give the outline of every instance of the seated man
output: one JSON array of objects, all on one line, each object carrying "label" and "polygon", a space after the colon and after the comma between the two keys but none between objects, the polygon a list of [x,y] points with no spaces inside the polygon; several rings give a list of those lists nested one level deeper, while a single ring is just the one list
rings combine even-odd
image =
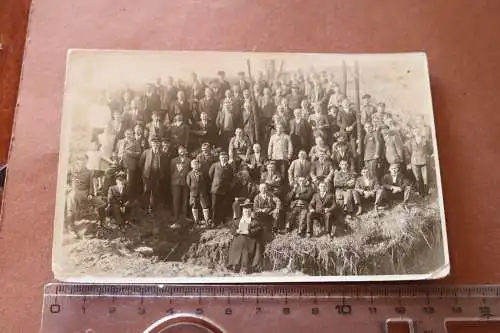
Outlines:
[{"label": "seated man", "polygon": [[291,164],[288,171],[289,182],[291,186],[295,185],[298,178],[301,177],[307,178],[310,176],[311,168],[311,162],[307,160],[307,155],[306,151],[302,150],[298,154],[298,159],[294,160]]},{"label": "seated man", "polygon": [[276,165],[274,161],[269,161],[266,167],[267,171],[262,174],[260,181],[266,183],[270,192],[279,197],[280,197],[283,192],[283,182],[282,178],[280,174],[276,169]]},{"label": "seated man", "polygon": [[290,207],[291,211],[286,223],[286,228],[288,232],[292,230],[296,224],[298,226],[300,234],[304,230],[306,226],[307,208],[310,200],[311,200],[313,193],[312,187],[308,184],[307,179],[303,176],[297,177],[297,181],[291,192],[287,195],[290,203]]},{"label": "seated man", "polygon": [[313,162],[312,163],[310,176],[315,187],[319,186],[319,183],[324,182],[329,187],[330,184],[334,175],[334,170],[332,165],[325,152],[321,151],[318,156],[318,159]]},{"label": "seated man", "polygon": [[132,215],[132,207],[133,202],[129,194],[129,191],[126,185],[126,179],[124,175],[120,175],[116,177],[116,185],[112,186],[109,188],[107,197],[108,203],[106,210],[108,214],[120,227],[125,227],[130,220]]},{"label": "seated man", "polygon": [[241,211],[242,205],[249,203],[253,200],[257,193],[257,187],[252,180],[248,171],[246,170],[241,170],[237,175],[237,180],[234,189],[234,193],[235,199],[232,206],[233,210],[233,218],[237,219],[241,217]]},{"label": "seated man", "polygon": [[210,184],[209,183],[208,174],[201,172],[200,167],[200,162],[196,159],[192,159],[190,165],[192,170],[187,174],[186,181],[187,185],[189,188],[189,204],[191,208],[194,221],[195,225],[200,225],[199,212],[199,207],[201,207],[205,225],[210,225],[209,217],[210,219],[209,208],[209,201],[208,196]]},{"label": "seated man", "polygon": [[[325,230],[331,238],[334,236],[336,228],[333,227],[334,218],[334,212],[337,206],[335,200],[334,195],[327,192],[327,184],[323,183],[319,183],[319,192],[314,194],[312,199],[309,204],[309,212],[307,216],[307,228],[305,231],[307,233],[307,237],[310,238],[313,233],[313,224],[317,219],[321,223]],[[304,236],[304,230],[299,230],[301,236]]]},{"label": "seated man", "polygon": [[[363,201],[373,200],[372,201],[376,202],[377,192],[380,188],[379,184],[376,178],[369,175],[368,167],[364,167],[361,171],[361,176],[356,179],[355,188],[353,192],[354,200],[357,207],[357,215],[360,215],[363,211]],[[375,207],[376,210],[376,204]]]},{"label": "seated man", "polygon": [[280,222],[281,200],[271,192],[268,189],[268,185],[265,183],[261,183],[259,186],[259,193],[254,199],[254,212],[257,219],[263,218],[264,222],[264,227],[268,232],[272,230],[277,231],[280,226]]},{"label": "seated man", "polygon": [[340,170],[336,171],[334,177],[335,196],[337,201],[342,204],[343,210],[347,215],[349,219],[353,213],[354,209],[354,202],[352,190],[353,190],[355,183],[355,175],[348,170],[348,162],[345,160],[340,160]]},{"label": "seated man", "polygon": [[408,210],[406,205],[410,197],[411,192],[411,188],[410,183],[403,175],[400,171],[398,164],[392,164],[389,168],[389,174],[386,174],[382,179],[382,188],[377,193],[378,198],[376,200],[375,204],[377,206],[386,201],[398,200],[402,200],[402,205],[403,209]]}]

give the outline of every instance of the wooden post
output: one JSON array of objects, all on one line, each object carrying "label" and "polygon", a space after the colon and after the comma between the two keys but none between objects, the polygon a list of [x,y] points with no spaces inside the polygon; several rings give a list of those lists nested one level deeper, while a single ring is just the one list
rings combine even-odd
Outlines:
[{"label": "wooden post", "polygon": [[255,100],[254,91],[254,82],[251,71],[251,66],[250,61],[251,60],[247,59],[247,67],[249,79],[250,89],[250,98],[252,105],[251,107],[254,118],[255,130],[255,139],[257,142],[260,138],[260,130],[259,125],[260,123],[259,114],[257,111],[257,101]]},{"label": "wooden post", "polygon": [[343,80],[343,84],[342,88],[344,96],[347,97],[347,69],[345,61],[342,61]]},{"label": "wooden post", "polygon": [[362,137],[363,139],[362,130],[363,132],[361,121],[361,111],[360,100],[359,77],[359,72],[358,63],[356,60],[354,63],[355,75],[354,77],[355,97],[357,130],[358,150],[357,148],[358,158],[358,163],[360,168],[361,162],[364,150]]}]

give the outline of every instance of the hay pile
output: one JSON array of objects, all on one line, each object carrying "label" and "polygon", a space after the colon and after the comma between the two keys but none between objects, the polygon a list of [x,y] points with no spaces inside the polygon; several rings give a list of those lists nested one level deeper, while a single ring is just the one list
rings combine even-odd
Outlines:
[{"label": "hay pile", "polygon": [[[278,271],[299,272],[310,275],[355,275],[427,273],[442,264],[441,222],[437,205],[429,201],[409,208],[409,213],[398,207],[394,207],[387,211],[366,213],[346,223],[346,231],[341,230],[339,235],[332,240],[325,235],[308,239],[299,237],[296,233],[275,236],[265,247],[264,271]],[[232,236],[226,228],[218,230],[208,230],[202,233],[198,242],[191,245],[182,259],[201,265],[212,267],[225,265]],[[440,257],[427,264],[419,258],[430,254]],[[315,226],[316,233],[319,233],[319,228]]]}]

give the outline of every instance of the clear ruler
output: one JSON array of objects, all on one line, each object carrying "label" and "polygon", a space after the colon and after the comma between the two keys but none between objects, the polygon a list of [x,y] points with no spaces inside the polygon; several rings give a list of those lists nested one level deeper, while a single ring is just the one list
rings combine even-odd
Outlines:
[{"label": "clear ruler", "polygon": [[[337,333],[373,333],[392,332],[392,327],[397,326],[397,332],[425,333],[464,332],[500,332],[500,286],[438,286],[424,285],[420,286],[314,285],[112,285],[55,284],[45,286],[41,333],[181,333],[199,333],[296,332],[319,333],[328,332]],[[468,330],[476,326],[486,326],[485,330]],[[457,327],[466,327],[458,331],[452,328]]]}]

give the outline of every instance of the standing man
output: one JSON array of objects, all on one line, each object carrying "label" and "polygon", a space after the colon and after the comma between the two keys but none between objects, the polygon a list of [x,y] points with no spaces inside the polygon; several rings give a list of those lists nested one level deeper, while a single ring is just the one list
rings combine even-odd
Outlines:
[{"label": "standing man", "polygon": [[200,171],[200,164],[198,160],[195,159],[191,161],[191,166],[192,170],[187,174],[186,182],[190,192],[189,201],[195,225],[200,225],[199,214],[199,207],[201,206],[205,225],[208,225],[210,217],[209,210],[209,202],[208,198],[209,186],[208,176]]},{"label": "standing man", "polygon": [[178,114],[174,117],[174,121],[169,130],[170,142],[173,148],[177,149],[182,146],[187,147],[189,140],[189,129],[187,125],[183,121],[182,115]]},{"label": "standing man", "polygon": [[[302,116],[302,110],[299,108],[293,110],[294,115],[294,119],[290,120],[289,125],[290,131],[290,135],[292,142],[293,147],[295,152],[299,152],[301,150],[309,150],[310,148],[311,129],[308,123]],[[295,157],[297,155],[294,153]]]},{"label": "standing man", "polygon": [[221,152],[219,156],[219,162],[212,164],[209,170],[209,177],[211,181],[212,216],[212,220],[215,226],[221,225],[223,223],[228,211],[227,207],[231,207],[231,193],[234,177],[233,168],[228,162],[228,154],[225,152]]},{"label": "standing man", "polygon": [[271,160],[275,161],[277,169],[280,171],[281,177],[286,178],[289,160],[291,160],[293,155],[293,145],[290,136],[284,133],[282,124],[278,123],[276,125],[276,133],[272,135],[269,142],[268,151],[268,156]]},{"label": "standing man", "polygon": [[140,181],[140,177],[138,165],[139,160],[142,152],[139,143],[135,140],[133,130],[129,129],[125,131],[125,138],[118,141],[117,146],[117,157],[120,165],[126,170],[127,174],[127,182],[132,195],[137,195],[139,192]]},{"label": "standing man", "polygon": [[219,89],[223,95],[226,91],[231,89],[229,82],[226,79],[226,74],[224,71],[220,70],[217,72],[218,78]]},{"label": "standing man", "polygon": [[254,181],[259,181],[264,170],[265,172],[267,159],[266,158],[262,153],[260,144],[257,143],[253,145],[253,153],[250,155],[248,164],[247,165],[250,170],[250,172],[251,176]]},{"label": "standing man", "polygon": [[165,137],[166,135],[166,129],[161,122],[161,115],[160,111],[155,110],[152,114],[152,121],[146,125],[146,127],[148,131],[149,136],[148,141],[152,139],[153,137],[160,138],[160,139]]},{"label": "standing man", "polygon": [[382,136],[384,140],[385,156],[386,162],[387,160],[388,165],[395,164],[402,165],[404,158],[404,145],[400,135],[396,132],[385,127],[381,129]]},{"label": "standing man", "polygon": [[360,116],[361,125],[363,125],[367,123],[371,123],[372,119],[372,116],[376,111],[375,107],[371,104],[371,95],[367,94],[364,94],[361,99],[361,103]]},{"label": "standing man", "polygon": [[347,217],[351,217],[354,212],[354,200],[352,191],[355,185],[355,177],[353,173],[348,170],[348,166],[347,161],[343,160],[340,163],[340,170],[335,173],[334,178],[335,196],[337,200],[342,202],[343,206],[343,210],[347,215]]},{"label": "standing man", "polygon": [[236,118],[233,112],[233,102],[230,100],[224,100],[222,108],[217,117],[216,122],[217,127],[220,135],[219,139],[220,141],[220,145],[223,149],[227,149],[229,147],[229,143],[234,132],[237,127],[236,124]]},{"label": "standing man", "polygon": [[208,121],[214,125],[219,109],[219,102],[216,98],[212,89],[210,88],[206,88],[204,93],[204,97],[199,101],[198,115],[201,119],[201,113],[206,113]]},{"label": "standing man", "polygon": [[178,149],[178,156],[171,161],[171,188],[173,212],[173,220],[175,223],[170,227],[174,228],[178,228],[182,226],[179,224],[180,218],[186,218],[187,214],[187,209],[189,189],[186,179],[190,169],[190,160],[187,156],[187,151],[185,147],[181,146]]},{"label": "standing man", "polygon": [[418,192],[422,195],[426,195],[428,191],[428,161],[430,153],[432,152],[430,144],[424,131],[419,127],[415,127],[413,130],[413,135],[407,143],[406,145],[406,149],[408,156],[407,160],[410,161],[408,168],[412,170],[415,177]]},{"label": "standing man", "polygon": [[185,125],[189,125],[191,123],[192,115],[191,105],[185,96],[185,92],[183,90],[179,90],[177,93],[177,99],[173,104],[171,110],[170,119],[175,119],[175,117],[179,115],[182,116],[182,119]]},{"label": "standing man", "polygon": [[155,85],[151,83],[146,83],[146,91],[142,98],[142,109],[144,113],[146,123],[150,121],[153,111],[157,111],[161,110],[161,99],[154,86]]},{"label": "standing man", "polygon": [[159,138],[153,138],[150,142],[151,148],[145,150],[141,156],[140,163],[142,170],[142,177],[144,188],[144,192],[145,200],[148,205],[148,213],[151,214],[156,207],[161,195],[161,186],[163,179],[163,174],[164,168],[162,164],[162,156],[160,148],[161,143]]},{"label": "standing man", "polygon": [[194,143],[196,144],[196,148],[201,147],[202,143],[207,142],[211,145],[216,144],[217,131],[215,125],[209,120],[208,115],[204,110],[200,115],[201,120],[194,125],[192,131],[195,137]]},{"label": "standing man", "polygon": [[[379,132],[374,131],[373,127],[371,123],[365,123],[364,127],[365,131],[364,146],[364,159],[363,157],[365,167],[367,167],[369,176],[373,178],[377,178],[377,170],[378,160],[380,155],[381,147],[379,137]],[[358,155],[360,152],[358,150]]]}]

